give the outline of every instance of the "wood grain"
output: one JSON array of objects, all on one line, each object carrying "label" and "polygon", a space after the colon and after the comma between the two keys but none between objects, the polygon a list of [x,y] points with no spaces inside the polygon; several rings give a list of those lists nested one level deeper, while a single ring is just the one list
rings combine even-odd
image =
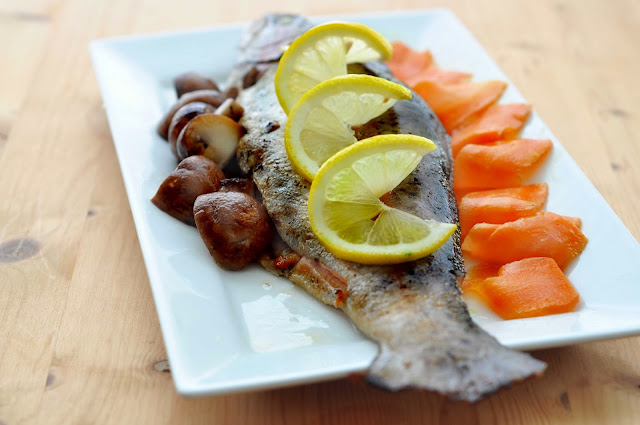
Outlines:
[{"label": "wood grain", "polygon": [[0,424],[178,424],[232,423],[291,424],[471,424],[640,424],[640,337],[539,351],[533,354],[550,364],[544,378],[515,386],[474,405],[451,402],[432,394],[413,392],[389,394],[356,381],[343,380],[278,390],[188,400],[177,395],[163,364],[166,356],[149,286],[110,135],[88,55],[88,42],[93,38],[162,30],[175,30],[256,18],[273,9],[310,14],[339,13],[438,6],[450,7],[470,29],[544,119],[637,239],[640,227],[636,198],[640,192],[640,90],[636,89],[640,66],[640,4],[634,0],[605,2],[572,0],[512,1],[507,0],[422,2],[402,0],[372,0],[308,2],[239,0],[234,2],[129,0],[35,0],[16,2],[1,0],[0,5],[0,177],[0,243],[28,238],[41,246],[28,258],[0,263]]}]

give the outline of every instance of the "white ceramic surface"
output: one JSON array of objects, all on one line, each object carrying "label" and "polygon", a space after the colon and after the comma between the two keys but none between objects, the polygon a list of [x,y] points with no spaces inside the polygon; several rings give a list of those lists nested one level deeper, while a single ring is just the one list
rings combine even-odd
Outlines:
[{"label": "white ceramic surface", "polygon": [[[342,313],[317,302],[297,287],[255,266],[241,272],[226,272],[215,266],[195,229],[183,224],[156,209],[149,201],[164,178],[174,169],[176,163],[167,146],[154,131],[158,120],[175,100],[171,79],[181,72],[195,70],[223,82],[233,63],[243,24],[184,32],[94,40],[90,48],[148,273],[177,390],[184,395],[195,396],[297,384],[340,377],[365,370],[378,351],[376,345],[362,336]],[[504,344],[519,349],[534,349],[640,333],[640,246],[534,111],[523,133],[524,137],[553,139],[554,149],[543,170],[537,174],[535,181],[547,181],[551,187],[547,210],[583,218],[583,230],[590,241],[582,256],[570,267],[569,277],[581,294],[581,302],[574,313],[504,322],[473,300],[470,306],[475,320]],[[508,80],[467,29],[448,10],[427,10],[320,18],[317,22],[339,18],[368,24],[392,41],[401,39],[416,49],[431,49],[441,67],[472,72],[475,80]],[[525,101],[511,83],[500,102],[521,102]]]}]

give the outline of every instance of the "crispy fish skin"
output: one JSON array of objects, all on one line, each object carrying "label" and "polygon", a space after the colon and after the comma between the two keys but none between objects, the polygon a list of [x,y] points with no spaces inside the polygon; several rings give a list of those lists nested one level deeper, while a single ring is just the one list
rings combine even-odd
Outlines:
[{"label": "crispy fish skin", "polygon": [[[342,309],[362,332],[379,344],[380,351],[367,373],[370,382],[388,389],[418,388],[436,391],[456,399],[475,401],[503,386],[542,372],[547,365],[525,354],[506,348],[472,322],[457,283],[464,273],[458,232],[432,255],[413,262],[388,266],[363,265],[336,258],[321,245],[311,230],[307,213],[307,203],[310,184],[293,169],[284,148],[284,127],[286,117],[275,96],[274,77],[277,64],[267,65],[263,75],[255,85],[241,92],[237,100],[246,108],[241,123],[248,132],[240,141],[238,159],[241,168],[251,174],[279,234],[285,243],[306,261],[304,272],[288,273],[291,280],[322,301]],[[416,169],[390,196],[389,204],[426,219],[457,223],[457,209],[451,185],[451,153],[447,133],[429,107],[415,93],[412,100],[398,102],[393,109],[361,130],[361,134],[386,132],[415,134],[432,139],[438,148],[425,157]],[[299,18],[288,15],[269,15],[250,29],[248,37],[263,45],[274,29],[264,32],[265,27],[278,26],[282,35],[293,21],[292,37],[299,35],[301,26]],[[366,64],[366,72],[392,80],[391,74],[382,63]],[[317,276],[327,275],[326,270],[336,279],[326,279],[327,287],[319,288]],[[316,261],[326,271],[315,274],[306,272]],[[242,66],[251,61],[245,47]]]}]

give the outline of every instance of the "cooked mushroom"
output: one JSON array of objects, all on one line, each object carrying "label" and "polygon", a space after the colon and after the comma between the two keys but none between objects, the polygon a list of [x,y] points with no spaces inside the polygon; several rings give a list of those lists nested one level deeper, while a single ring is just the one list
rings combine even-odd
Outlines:
[{"label": "cooked mushroom", "polygon": [[233,98],[228,98],[215,110],[215,114],[227,116],[235,121],[239,121],[242,116],[244,112],[244,108],[237,102]]},{"label": "cooked mushroom", "polygon": [[239,93],[239,88],[234,86],[230,87],[225,91],[225,96],[228,98],[233,98],[233,99],[237,98],[237,97]]},{"label": "cooked mushroom", "polygon": [[168,133],[171,121],[176,111],[186,104],[194,102],[201,102],[209,104],[216,108],[220,106],[227,97],[223,94],[216,90],[198,90],[184,94],[178,100],[169,110],[162,119],[158,125],[157,130],[158,134],[166,140],[168,140]]},{"label": "cooked mushroom", "polygon": [[177,152],[176,145],[179,134],[189,121],[195,117],[202,114],[215,112],[215,108],[213,106],[203,102],[193,102],[185,105],[176,111],[171,121],[168,134],[168,139],[172,152],[177,156]]},{"label": "cooked mushroom", "polygon": [[194,72],[189,72],[178,75],[174,79],[174,84],[178,98],[184,94],[192,91],[206,89],[219,90],[217,84],[212,80],[201,75],[201,74]]},{"label": "cooked mushroom", "polygon": [[257,194],[257,189],[255,185],[251,179],[245,178],[226,178],[220,182],[220,187],[219,192],[223,193],[226,192],[237,192],[244,193],[252,197],[252,198],[256,198]]},{"label": "cooked mushroom", "polygon": [[177,147],[178,156],[182,159],[192,155],[203,155],[214,161],[222,168],[223,168],[236,153],[238,143],[243,133],[242,127],[237,123],[231,119],[225,116],[213,114],[203,114],[195,117],[186,125],[178,136]]},{"label": "cooked mushroom", "polygon": [[158,208],[177,219],[187,224],[195,225],[193,214],[193,206],[199,195],[217,191],[220,187],[220,182],[225,176],[217,164],[204,156],[196,155],[184,159],[178,166],[162,183],[152,201]]},{"label": "cooked mushroom", "polygon": [[262,75],[264,71],[255,66],[253,66],[244,76],[242,80],[242,84],[245,89],[254,85]]},{"label": "cooked mushroom", "polygon": [[244,193],[233,192],[223,193],[218,192],[201,195],[196,201],[194,207],[194,215],[196,224],[201,236],[211,255],[220,266],[228,270],[240,270],[258,258],[268,245],[272,236],[272,232],[268,215],[260,203]]}]

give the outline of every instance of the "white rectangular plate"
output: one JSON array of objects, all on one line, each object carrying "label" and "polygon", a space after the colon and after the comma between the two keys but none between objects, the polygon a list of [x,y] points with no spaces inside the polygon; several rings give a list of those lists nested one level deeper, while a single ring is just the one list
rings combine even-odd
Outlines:
[{"label": "white rectangular plate", "polygon": [[[231,70],[243,25],[228,26],[184,32],[101,40],[91,43],[91,52],[156,304],[175,384],[180,394],[193,396],[281,386],[330,379],[365,370],[377,353],[377,346],[361,335],[341,312],[319,303],[286,280],[275,277],[256,266],[240,272],[225,272],[212,261],[196,229],[181,223],[152,206],[150,200],[165,177],[175,168],[176,163],[165,142],[155,133],[156,123],[175,100],[171,80],[178,73],[195,70],[222,82]],[[583,218],[583,230],[590,241],[584,252],[567,273],[581,295],[581,302],[574,313],[504,322],[479,305],[470,305],[475,320],[504,344],[519,349],[534,349],[640,333],[640,247],[572,159],[534,112],[522,135],[531,138],[550,138],[554,143],[553,153],[535,180],[549,182],[550,193],[547,210]],[[475,80],[508,80],[462,23],[447,9],[338,17],[371,26],[392,41],[401,39],[417,49],[431,49],[441,67],[472,72]],[[511,82],[500,102],[526,102]],[[318,23],[337,17],[317,19]]]}]

